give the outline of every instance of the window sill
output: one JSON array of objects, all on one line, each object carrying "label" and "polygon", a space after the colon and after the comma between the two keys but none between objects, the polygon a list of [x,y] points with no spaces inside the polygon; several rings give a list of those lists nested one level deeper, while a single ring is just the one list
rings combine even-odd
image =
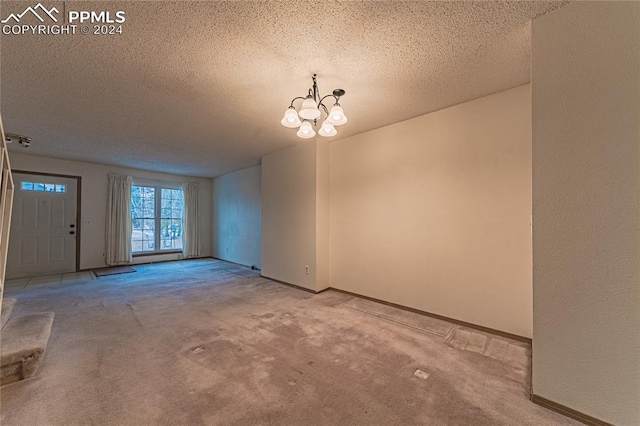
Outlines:
[{"label": "window sill", "polygon": [[162,250],[164,251],[145,252],[141,252],[133,253],[132,256],[133,257],[155,256],[169,254],[175,254],[182,253],[182,250]]}]

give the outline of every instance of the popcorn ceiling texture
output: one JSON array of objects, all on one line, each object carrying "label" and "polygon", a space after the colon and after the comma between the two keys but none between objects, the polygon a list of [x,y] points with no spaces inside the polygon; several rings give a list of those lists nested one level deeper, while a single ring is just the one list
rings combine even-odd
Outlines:
[{"label": "popcorn ceiling texture", "polygon": [[[104,163],[177,174],[212,177],[259,163],[262,155],[303,141],[278,123],[291,98],[305,94],[311,83],[311,74],[317,73],[322,95],[341,87],[347,92],[341,103],[350,121],[340,129],[337,139],[380,127],[523,84],[530,80],[530,21],[566,2],[178,2],[49,2],[45,5],[70,10],[125,10],[124,35],[1,35],[0,83],[1,109],[6,131],[32,136],[30,154]],[[0,16],[25,9],[25,2],[1,2]],[[11,150],[25,150],[12,145]]]}]

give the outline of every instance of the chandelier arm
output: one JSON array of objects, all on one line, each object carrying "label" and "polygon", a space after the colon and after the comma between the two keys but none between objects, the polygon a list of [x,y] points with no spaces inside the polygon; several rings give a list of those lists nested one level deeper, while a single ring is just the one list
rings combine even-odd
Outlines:
[{"label": "chandelier arm", "polygon": [[303,97],[295,97],[291,102],[290,107],[293,107],[294,105],[294,101],[299,100],[297,99],[301,99],[303,100],[307,98]]},{"label": "chandelier arm", "polygon": [[320,107],[321,105],[325,112],[325,113],[327,116],[327,117],[329,116],[329,112],[326,106],[321,102],[319,104]]},{"label": "chandelier arm", "polygon": [[320,101],[321,104],[323,100],[329,97],[333,97],[336,101],[337,104],[339,102],[339,98],[332,94],[331,94],[324,96]]}]

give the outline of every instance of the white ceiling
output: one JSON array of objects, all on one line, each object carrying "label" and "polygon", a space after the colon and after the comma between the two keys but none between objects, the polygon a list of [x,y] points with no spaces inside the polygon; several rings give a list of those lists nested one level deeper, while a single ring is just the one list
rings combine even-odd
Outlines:
[{"label": "white ceiling", "polygon": [[[11,147],[24,153],[118,165],[193,176],[212,177],[259,163],[261,155],[304,141],[278,123],[292,98],[305,95],[311,84],[311,74],[317,73],[321,94],[329,94],[335,87],[347,90],[341,102],[350,123],[338,128],[339,139],[530,82],[530,19],[561,6],[564,2],[347,2],[329,1],[303,2],[217,2],[209,1],[135,2],[44,2],[45,6],[82,10],[126,11],[123,36],[72,35],[0,36],[0,87],[1,111],[6,131],[33,137],[31,148]],[[1,17],[35,3],[1,1]]]}]

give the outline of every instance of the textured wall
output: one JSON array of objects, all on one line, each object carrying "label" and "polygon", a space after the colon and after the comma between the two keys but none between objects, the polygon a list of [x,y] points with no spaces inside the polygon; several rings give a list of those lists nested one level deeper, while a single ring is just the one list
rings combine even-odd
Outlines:
[{"label": "textured wall", "polygon": [[261,238],[261,166],[256,166],[212,179],[212,245],[211,252],[214,257],[249,266],[261,266],[260,254]]},{"label": "textured wall", "polygon": [[330,184],[331,286],[338,288],[520,335],[530,337],[532,324],[531,255],[531,150],[530,87],[526,85],[332,143],[330,147]]},{"label": "textured wall", "polygon": [[[292,147],[262,157],[262,275],[310,289],[316,291],[316,171],[317,149],[315,140],[301,141]],[[305,265],[310,267],[309,275],[305,273]]]},{"label": "textured wall", "polygon": [[[101,255],[105,250],[105,223],[107,200],[107,174],[112,172],[126,174],[138,178],[171,182],[200,182],[200,212],[201,256],[210,256],[211,179],[206,179],[173,175],[91,163],[20,154],[15,152],[10,152],[11,167],[15,170],[72,175],[82,177],[82,201],[81,212],[82,220],[91,222],[78,224],[81,229],[81,241],[80,264],[81,269],[87,269],[105,266],[105,258]],[[172,254],[167,255],[147,256],[140,258],[134,258],[134,262],[147,262],[176,259],[180,255]]]},{"label": "textured wall", "polygon": [[636,2],[576,2],[533,21],[532,55],[534,274],[533,392],[538,395],[608,422],[621,425],[639,425],[640,419],[640,4]]}]

